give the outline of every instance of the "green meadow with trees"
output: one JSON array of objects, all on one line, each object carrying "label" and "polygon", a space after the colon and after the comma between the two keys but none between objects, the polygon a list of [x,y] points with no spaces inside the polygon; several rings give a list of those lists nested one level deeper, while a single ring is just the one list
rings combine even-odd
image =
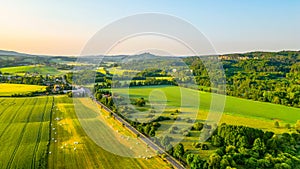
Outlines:
[{"label": "green meadow with trees", "polygon": [[[85,61],[77,63],[75,57],[62,57],[23,55],[11,52],[9,56],[0,56],[0,95],[0,139],[2,143],[0,153],[0,168],[105,168],[109,167],[122,168],[171,168],[172,164],[168,163],[167,153],[172,156],[185,167],[193,169],[266,168],[286,169],[299,168],[300,164],[300,75],[300,51],[282,51],[280,52],[253,52],[241,54],[232,54],[216,56],[190,57],[161,57],[147,53],[130,56],[125,55],[104,57],[99,66]],[[140,133],[148,137],[166,152],[150,159],[139,158],[135,159],[120,157],[101,148],[90,139],[83,129],[79,119],[84,116],[83,124],[92,122],[96,124],[90,117],[98,113],[102,123],[94,130],[106,133],[103,128],[122,131],[118,134],[133,135],[123,124],[117,124],[113,117],[93,109],[94,103],[91,98],[94,98],[125,120]],[[208,117],[212,99],[212,94],[220,94],[223,87],[217,84],[218,80],[224,80],[226,89],[226,98],[224,111],[220,120],[214,123],[205,121]],[[222,62],[222,68],[211,74],[206,69],[207,64],[219,69]],[[80,103],[84,106],[76,114],[73,102]],[[90,88],[92,96],[85,93],[75,94],[82,89]],[[210,137],[202,143],[199,139],[201,133]],[[105,137],[104,142],[109,143],[113,136]],[[138,147],[142,149],[145,144],[141,142]],[[227,79],[222,78],[222,69]],[[217,65],[214,62],[216,58],[220,61]],[[188,106],[182,106],[183,99]],[[182,97],[182,92],[189,97]],[[179,126],[172,126],[176,121]],[[163,136],[164,131],[169,134]],[[111,147],[118,147],[112,143]],[[201,98],[197,102],[196,97]]]}]

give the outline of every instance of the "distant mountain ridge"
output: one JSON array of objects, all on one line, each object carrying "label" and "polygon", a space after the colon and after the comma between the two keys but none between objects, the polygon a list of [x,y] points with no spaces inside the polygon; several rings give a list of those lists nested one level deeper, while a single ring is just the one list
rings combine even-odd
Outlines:
[{"label": "distant mountain ridge", "polygon": [[22,53],[21,53],[14,51],[0,50],[0,55],[17,56],[15,55],[22,56],[33,56],[33,55]]},{"label": "distant mountain ridge", "polygon": [[[192,57],[190,56],[163,56],[157,55],[148,52],[144,53],[131,55],[96,55],[86,56],[91,58],[96,57],[102,57],[104,56],[108,58],[121,59],[125,58],[136,59],[134,58],[143,59],[147,59],[161,57]],[[283,50],[275,52],[263,51],[257,51],[241,53],[237,53],[219,54],[215,54],[221,58],[241,57],[248,57],[249,55],[256,54],[272,53],[291,52],[300,52],[300,50],[296,51],[298,50],[291,51],[293,50]],[[76,56],[68,56],[50,55],[46,55],[30,54],[13,51],[4,50],[0,50],[0,56],[11,56],[38,57],[78,57]],[[82,56],[77,56],[80,57]]]},{"label": "distant mountain ridge", "polygon": [[23,53],[14,51],[2,50],[0,50],[0,56],[17,56],[32,57],[75,57],[73,56],[67,56],[51,55],[47,55],[31,54]]}]

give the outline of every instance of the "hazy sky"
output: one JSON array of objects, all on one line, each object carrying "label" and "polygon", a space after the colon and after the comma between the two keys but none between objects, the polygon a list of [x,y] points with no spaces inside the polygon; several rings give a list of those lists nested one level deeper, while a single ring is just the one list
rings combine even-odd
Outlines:
[{"label": "hazy sky", "polygon": [[[198,28],[212,43],[218,53],[241,52],[259,50],[300,50],[300,0],[208,0],[204,1],[198,0],[191,1],[177,0],[156,0],[142,1],[134,0],[104,1],[96,0],[92,1],[60,0],[10,0],[8,1],[0,1],[0,49],[9,50],[37,54],[68,55],[79,55],[86,42],[99,30],[108,24],[123,17],[146,12],[156,12],[174,15],[186,20]],[[129,51],[122,51],[125,53]]]}]

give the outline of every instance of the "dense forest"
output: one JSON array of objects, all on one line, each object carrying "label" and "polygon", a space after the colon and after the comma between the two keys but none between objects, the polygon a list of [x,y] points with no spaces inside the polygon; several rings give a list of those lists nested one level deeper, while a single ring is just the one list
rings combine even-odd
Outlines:
[{"label": "dense forest", "polygon": [[297,133],[290,134],[286,133],[278,135],[268,131],[264,132],[262,130],[241,126],[237,126],[222,124],[217,129],[209,140],[210,143],[218,148],[207,160],[199,157],[199,155],[190,153],[185,155],[187,163],[192,169],[201,169],[205,168],[216,169],[240,168],[253,169],[265,168],[286,169],[299,168],[300,162],[299,152],[300,150],[300,135]]}]

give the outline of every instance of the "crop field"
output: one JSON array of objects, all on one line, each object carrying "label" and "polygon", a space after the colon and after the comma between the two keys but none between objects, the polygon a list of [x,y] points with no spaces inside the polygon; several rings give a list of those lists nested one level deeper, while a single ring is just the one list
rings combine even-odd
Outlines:
[{"label": "crop field", "polygon": [[46,90],[46,86],[31,85],[19,84],[11,84],[3,83],[1,84],[0,85],[0,96],[10,96],[14,94],[24,94],[36,91],[44,91]]},{"label": "crop field", "polygon": [[105,75],[107,73],[104,68],[105,67],[99,67],[97,70],[97,72],[99,72]]},{"label": "crop field", "polygon": [[[147,160],[146,159],[132,158],[120,156],[114,153],[124,153],[121,155],[126,155],[131,150],[126,145],[126,139],[121,139],[120,134],[127,136],[133,135],[112,119],[109,119],[107,116],[99,114],[99,110],[91,100],[82,98],[83,99],[75,99],[76,105],[76,113],[72,102],[73,100],[67,97],[56,97],[54,106],[51,135],[50,152],[48,160],[48,167],[51,168],[125,168],[169,168],[169,165],[157,156]],[[141,143],[139,143],[139,148],[144,151],[148,148]],[[107,143],[103,146],[95,143]],[[89,136],[93,134],[93,141]],[[109,149],[103,149],[102,147],[106,148],[109,147]],[[116,132],[117,129],[119,133]]]},{"label": "crop field", "polygon": [[155,79],[164,80],[173,80],[175,78],[173,77],[155,77]]},{"label": "crop field", "polygon": [[[297,119],[300,119],[300,109],[279,105],[268,103],[242,99],[234,97],[227,96],[226,99],[224,112],[222,116],[221,122],[225,122],[229,124],[242,125],[258,128],[264,129],[275,130],[280,132],[280,129],[274,129],[274,121],[277,120],[283,124],[288,123],[292,124],[292,125],[296,123]],[[131,87],[129,90],[129,94],[131,98],[138,98],[142,97],[149,101],[149,97],[153,97],[151,93],[156,92],[162,93],[161,99],[166,97],[166,106],[165,111],[161,114],[164,116],[170,116],[170,112],[173,112],[177,109],[181,109],[182,113],[181,116],[185,117],[189,117],[189,112],[196,111],[198,110],[193,110],[193,107],[181,107],[181,92],[188,96],[184,98],[184,101],[192,103],[196,97],[200,96],[200,106],[198,115],[197,120],[205,120],[207,116],[211,103],[211,94],[190,89],[171,86],[154,86],[152,87]],[[123,95],[126,95],[127,89],[123,88],[118,89],[113,89],[113,92]],[[149,102],[147,105],[144,109],[150,108]]]},{"label": "crop field", "polygon": [[29,65],[27,66],[18,66],[14,67],[0,68],[0,71],[4,73],[6,73],[22,75],[27,72],[32,73],[38,72],[43,75],[48,75],[46,74],[55,75],[60,74],[60,71],[53,67],[40,65]]},{"label": "crop field", "polygon": [[122,69],[118,67],[114,67],[109,69],[108,69],[111,74],[116,75],[120,75],[120,76],[124,74],[125,73],[133,73],[134,74],[140,72],[135,70],[130,70]]},{"label": "crop field", "polygon": [[0,99],[0,138],[1,145],[0,154],[0,168],[44,168],[47,164],[47,147],[49,139],[49,126],[50,116],[53,99],[53,97],[37,97],[35,98],[10,98]]},{"label": "crop field", "polygon": [[[104,111],[100,111],[96,104],[87,98],[70,98],[66,96],[22,98],[0,98],[0,139],[1,143],[0,156],[0,168],[95,168],[170,168],[169,164],[159,157],[139,139],[111,117]],[[194,111],[198,111],[197,121],[202,121],[206,119],[211,100],[211,94],[189,89],[170,86],[156,86],[152,87],[135,87],[129,89],[129,93],[132,98],[138,98],[142,97],[146,99],[147,103],[145,107],[135,107],[143,112],[140,117],[144,118],[147,114],[146,110],[150,109],[150,101],[157,103],[154,107],[164,103],[166,104],[165,110],[159,115],[170,117],[179,116],[184,119],[194,117],[190,112]],[[229,124],[242,125],[273,131],[277,133],[287,132],[285,127],[274,128],[274,121],[278,120],[282,126],[287,123],[294,124],[299,117],[299,109],[283,106],[241,99],[227,96],[225,109],[220,122]],[[193,147],[191,143],[199,141],[199,136],[200,132],[195,131],[191,131],[189,137],[185,137],[182,141],[186,150],[200,154],[202,157],[206,158],[216,149],[209,144],[210,150],[198,150]],[[180,91],[186,93],[187,97],[184,101],[194,105],[194,97],[200,95],[200,109],[194,110],[195,108],[191,106],[181,107],[181,96]],[[160,122],[162,125],[157,132],[157,136],[161,134],[169,128],[174,123],[173,119]],[[121,88],[112,91],[125,96],[127,89]],[[152,154],[152,158],[146,159],[142,154],[143,151],[147,155]],[[177,115],[172,114],[177,108],[182,112]],[[176,140],[179,134],[170,134]],[[127,156],[139,156],[139,158],[131,158]],[[21,88],[14,86],[14,90]],[[27,88],[22,91],[28,91]],[[186,123],[183,119],[182,123]]]},{"label": "crop field", "polygon": [[[95,132],[99,132],[99,139],[106,143],[114,149],[121,151],[126,151],[130,150],[126,145],[125,135],[133,137],[131,133],[124,128],[114,120],[109,118],[105,115],[98,114],[97,109],[93,103],[88,99],[79,99],[74,101],[82,104],[83,107],[76,114],[74,110],[73,100],[65,96],[56,96],[54,97],[14,98],[0,98],[0,139],[1,143],[0,156],[0,168],[81,168],[170,168],[169,164],[164,161],[159,157],[154,157],[150,159],[123,157],[105,150],[95,143],[87,134],[83,129],[84,123],[90,123],[96,126],[91,129]],[[140,149],[144,151],[148,148],[142,143],[138,143]],[[119,143],[117,143],[115,138],[120,138]],[[77,116],[84,121],[78,121]],[[123,148],[115,144],[122,144]],[[94,120],[96,114],[100,115]],[[121,139],[120,134],[124,135]],[[101,122],[100,124],[97,119]]]}]

